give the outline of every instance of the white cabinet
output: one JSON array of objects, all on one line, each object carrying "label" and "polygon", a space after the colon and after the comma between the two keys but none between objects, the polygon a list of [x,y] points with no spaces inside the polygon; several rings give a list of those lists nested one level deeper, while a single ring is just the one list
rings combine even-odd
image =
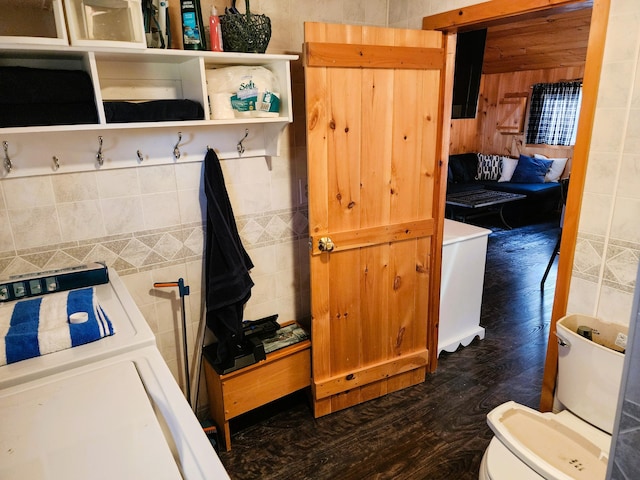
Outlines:
[{"label": "white cabinet", "polygon": [[[19,66],[63,70],[83,70],[90,76],[94,91],[97,121],[89,124],[16,126],[0,128],[0,142],[7,147],[0,151],[0,157],[8,156],[14,168],[8,173],[0,168],[0,176],[24,176],[50,173],[57,168],[51,161],[54,156],[58,158],[59,170],[67,172],[128,166],[121,162],[152,164],[175,162],[174,147],[178,147],[180,161],[201,160],[208,147],[215,148],[220,158],[239,157],[238,144],[241,140],[245,156],[277,156],[279,152],[279,138],[286,125],[292,122],[290,63],[298,56],[284,55],[150,49],[89,48],[51,45],[30,45],[0,42],[0,66]],[[274,117],[215,120],[211,119],[206,80],[208,70],[234,65],[262,66],[270,70],[277,80],[281,97],[280,114]],[[205,113],[203,120],[114,123],[108,123],[103,102],[113,100],[137,102],[160,100],[191,100],[201,104]],[[103,165],[96,165],[97,154],[102,153]]]},{"label": "white cabinet", "polygon": [[438,354],[442,351],[453,352],[461,345],[466,346],[476,337],[483,339],[485,335],[485,329],[479,325],[480,319],[488,237],[490,230],[463,223],[445,219],[443,245],[441,283]]}]

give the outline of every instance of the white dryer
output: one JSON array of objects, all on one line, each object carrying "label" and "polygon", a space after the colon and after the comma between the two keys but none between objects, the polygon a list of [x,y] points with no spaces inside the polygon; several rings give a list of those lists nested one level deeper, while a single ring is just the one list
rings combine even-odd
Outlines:
[{"label": "white dryer", "polygon": [[113,324],[116,334],[98,341],[0,367],[0,478],[5,479],[181,479],[196,480],[229,478],[219,459],[155,345],[155,338],[117,274],[109,270],[109,283],[95,286],[99,301]]}]

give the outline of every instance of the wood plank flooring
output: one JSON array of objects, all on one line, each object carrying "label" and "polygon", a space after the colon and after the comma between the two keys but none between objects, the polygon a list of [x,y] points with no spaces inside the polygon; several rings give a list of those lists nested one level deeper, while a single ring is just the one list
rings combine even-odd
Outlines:
[{"label": "wood plank flooring", "polygon": [[450,354],[442,352],[436,373],[429,375],[424,383],[315,420],[307,398],[300,392],[231,421],[232,451],[220,453],[220,458],[233,480],[251,479],[395,479],[477,479],[481,458],[492,436],[485,417],[492,408],[508,400],[514,400],[534,408],[538,407],[557,267],[551,269],[544,292],[540,290],[540,281],[558,235],[557,219],[508,231],[489,225],[494,231],[489,238],[481,323],[486,329],[486,337]]}]

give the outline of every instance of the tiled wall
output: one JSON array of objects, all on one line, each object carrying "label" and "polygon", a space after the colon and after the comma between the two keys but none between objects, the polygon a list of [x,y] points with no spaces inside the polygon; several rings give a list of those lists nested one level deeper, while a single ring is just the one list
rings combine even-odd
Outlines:
[{"label": "tiled wall", "polygon": [[[164,357],[175,363],[176,353],[172,323],[160,321],[163,302],[150,290],[154,281],[171,281],[183,276],[190,283],[192,294],[199,297],[203,243],[204,202],[201,186],[202,162],[11,179],[6,177],[0,184],[0,219],[2,226],[0,240],[0,276],[64,267],[92,261],[104,261],[121,275],[129,286],[138,292],[135,300],[147,312],[145,316],[158,336]],[[236,208],[238,226],[245,245],[250,251],[256,265],[253,275],[257,285],[246,315],[257,317],[277,312],[286,320],[308,312],[308,295],[300,292],[308,288],[304,268],[293,268],[299,264],[304,264],[299,243],[306,244],[307,217],[306,205],[283,200],[282,194],[291,191],[287,178],[300,178],[291,169],[296,164],[288,159],[273,158],[270,171],[264,157],[223,162],[230,195]],[[199,319],[199,302],[195,302],[190,317],[192,323]]]},{"label": "tiled wall", "polygon": [[568,309],[573,313],[583,313],[626,324],[629,323],[637,268],[640,257],[640,158],[639,150],[640,144],[640,4],[632,0],[612,0],[593,135],[588,162],[588,168],[581,213]]}]

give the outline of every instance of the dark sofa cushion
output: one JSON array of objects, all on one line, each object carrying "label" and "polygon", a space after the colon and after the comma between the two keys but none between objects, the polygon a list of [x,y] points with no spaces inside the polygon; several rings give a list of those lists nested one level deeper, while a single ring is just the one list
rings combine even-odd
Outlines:
[{"label": "dark sofa cushion", "polygon": [[452,183],[469,183],[475,181],[478,169],[478,158],[476,153],[467,153],[463,154],[449,155],[449,171],[452,177]]},{"label": "dark sofa cushion", "polygon": [[519,157],[518,163],[511,179],[511,183],[536,184],[545,182],[545,176],[551,167],[553,161],[537,158],[529,157],[521,154]]},{"label": "dark sofa cushion", "polygon": [[560,195],[561,186],[559,182],[536,183],[525,183],[503,182],[483,182],[484,188],[492,190],[501,191],[526,195],[529,197],[534,197],[540,195],[546,196],[549,195]]}]

